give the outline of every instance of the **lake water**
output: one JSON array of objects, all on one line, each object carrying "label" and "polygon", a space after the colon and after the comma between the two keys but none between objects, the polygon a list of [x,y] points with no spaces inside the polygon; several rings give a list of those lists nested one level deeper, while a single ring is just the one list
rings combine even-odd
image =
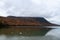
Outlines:
[{"label": "lake water", "polygon": [[[1,36],[0,34],[0,40],[60,40],[60,27],[55,27],[55,29],[50,30],[46,35],[42,36],[7,36],[2,34]],[[53,26],[52,28],[54,28]]]},{"label": "lake water", "polygon": [[30,37],[28,36],[12,36],[0,35],[0,40],[60,40],[60,39],[54,36],[33,36],[35,37],[31,36]]}]

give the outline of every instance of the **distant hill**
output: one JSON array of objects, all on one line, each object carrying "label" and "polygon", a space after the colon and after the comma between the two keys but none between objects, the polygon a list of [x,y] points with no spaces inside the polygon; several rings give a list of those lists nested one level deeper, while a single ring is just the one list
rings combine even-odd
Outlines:
[{"label": "distant hill", "polygon": [[56,24],[53,24],[49,22],[45,19],[42,17],[19,17],[10,16],[6,17],[0,17],[0,23],[5,24],[12,26],[12,25],[15,26],[56,26]]}]

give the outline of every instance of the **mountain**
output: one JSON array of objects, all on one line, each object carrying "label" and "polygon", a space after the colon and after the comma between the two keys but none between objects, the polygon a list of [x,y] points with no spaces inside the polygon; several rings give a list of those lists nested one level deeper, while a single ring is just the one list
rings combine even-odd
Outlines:
[{"label": "mountain", "polygon": [[58,26],[55,24],[53,24],[49,22],[45,19],[42,17],[19,17],[10,16],[6,17],[0,17],[0,23],[5,24],[11,26]]}]

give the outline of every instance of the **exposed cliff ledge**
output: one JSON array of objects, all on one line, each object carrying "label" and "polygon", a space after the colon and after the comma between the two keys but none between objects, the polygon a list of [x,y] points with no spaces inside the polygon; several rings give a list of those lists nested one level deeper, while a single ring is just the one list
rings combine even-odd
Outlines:
[{"label": "exposed cliff ledge", "polygon": [[57,26],[54,24],[52,24],[47,21],[47,20],[41,17],[19,17],[10,16],[6,17],[0,17],[0,23],[5,24],[12,26]]}]

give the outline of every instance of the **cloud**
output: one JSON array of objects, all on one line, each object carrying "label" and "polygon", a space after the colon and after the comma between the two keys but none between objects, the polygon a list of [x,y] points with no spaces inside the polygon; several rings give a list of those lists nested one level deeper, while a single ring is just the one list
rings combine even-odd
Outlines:
[{"label": "cloud", "polygon": [[55,17],[47,18],[46,18],[49,22],[53,23],[58,24],[60,25],[60,16],[53,16]]},{"label": "cloud", "polygon": [[[60,19],[59,20],[60,14],[60,10],[59,12],[60,8],[60,0],[0,0],[1,1],[0,4],[0,10],[3,10],[1,11],[0,11],[0,15],[3,16],[10,16],[8,15],[17,16],[28,16],[41,17],[45,17],[48,21],[52,22],[53,21],[53,23],[54,23],[60,24],[60,21],[58,23],[58,19],[59,21]],[[54,20],[52,20],[53,18]],[[55,20],[57,19],[57,21]],[[56,17],[56,18],[55,19],[55,17]],[[56,22],[55,22],[55,21],[56,21]]]}]

